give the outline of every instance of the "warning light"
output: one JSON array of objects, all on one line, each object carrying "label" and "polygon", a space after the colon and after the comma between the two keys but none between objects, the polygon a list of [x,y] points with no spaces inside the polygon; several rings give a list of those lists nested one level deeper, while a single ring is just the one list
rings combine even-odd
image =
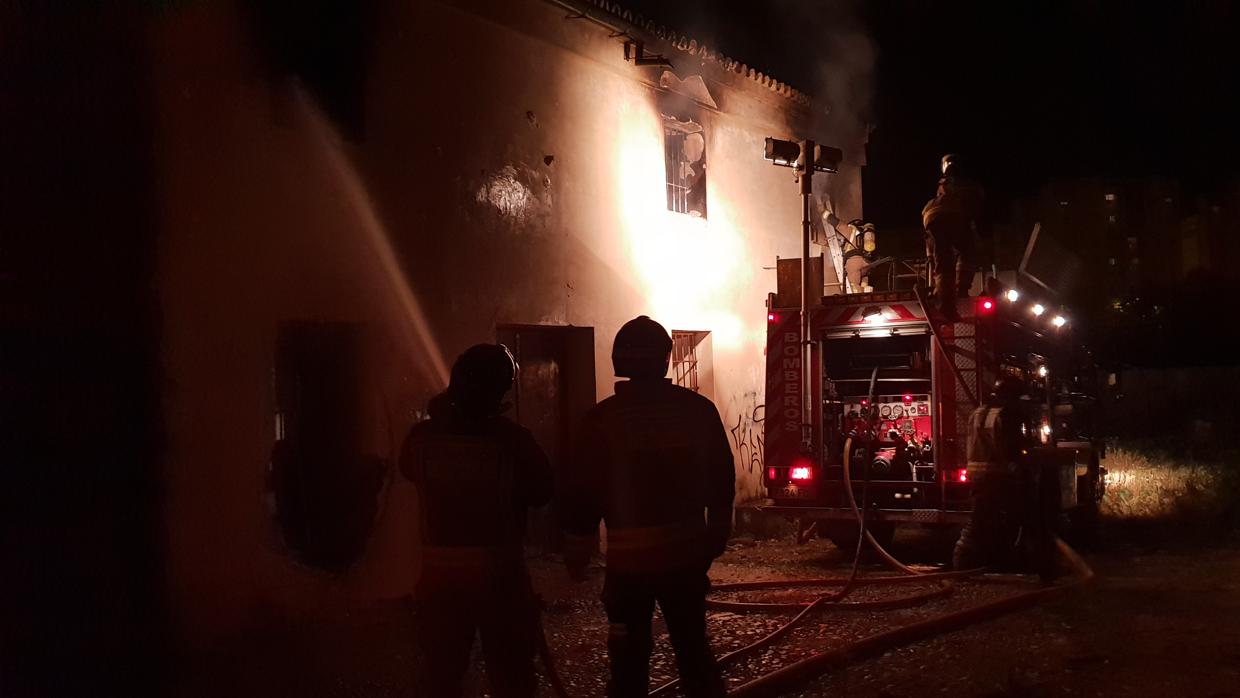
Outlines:
[{"label": "warning light", "polygon": [[982,312],[990,312],[994,310],[995,304],[994,300],[990,298],[980,298],[979,301],[979,307]]},{"label": "warning light", "polygon": [[772,480],[776,479],[777,475],[776,473],[776,469],[772,467],[773,468],[768,468],[767,476],[768,474],[768,480]]},{"label": "warning light", "polygon": [[792,480],[809,480],[811,476],[811,472],[809,467],[800,466],[802,467],[792,467],[790,475]]},{"label": "warning light", "polygon": [[883,324],[887,321],[880,307],[876,306],[868,306],[862,310],[863,321],[868,324]]},{"label": "warning light", "polygon": [[768,322],[772,323],[777,322],[779,317],[777,314],[773,313],[768,313]]}]

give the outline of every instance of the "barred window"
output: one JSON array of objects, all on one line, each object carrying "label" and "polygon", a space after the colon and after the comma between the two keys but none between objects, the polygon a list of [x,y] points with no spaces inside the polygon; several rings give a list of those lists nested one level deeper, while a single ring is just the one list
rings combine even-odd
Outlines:
[{"label": "barred window", "polygon": [[671,361],[671,370],[673,382],[696,392],[700,391],[698,345],[706,333],[702,332],[672,330],[673,347]]},{"label": "barred window", "polygon": [[706,164],[704,132],[701,125],[692,121],[682,121],[669,117],[664,117],[664,130],[667,207],[670,211],[705,218],[707,214],[706,203]]}]

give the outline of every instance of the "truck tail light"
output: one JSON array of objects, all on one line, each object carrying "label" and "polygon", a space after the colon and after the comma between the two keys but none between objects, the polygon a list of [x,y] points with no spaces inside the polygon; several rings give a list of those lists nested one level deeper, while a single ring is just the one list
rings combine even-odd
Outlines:
[{"label": "truck tail light", "polygon": [[968,473],[967,469],[958,469],[949,473],[950,480],[963,483],[968,481]]},{"label": "truck tail light", "polygon": [[777,476],[777,472],[775,468],[771,467],[772,468],[768,468],[767,475],[768,480],[775,480]]},{"label": "truck tail light", "polygon": [[811,471],[810,467],[800,466],[798,467],[793,467],[790,472],[791,479],[796,480],[807,480],[811,479]]}]

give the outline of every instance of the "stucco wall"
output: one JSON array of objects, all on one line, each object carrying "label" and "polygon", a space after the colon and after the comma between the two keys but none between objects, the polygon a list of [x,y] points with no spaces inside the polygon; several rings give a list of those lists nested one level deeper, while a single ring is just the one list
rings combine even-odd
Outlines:
[{"label": "stucco wall", "polygon": [[[444,365],[468,344],[494,339],[497,324],[568,324],[595,328],[598,397],[612,393],[609,351],[614,330],[633,315],[648,313],[671,329],[710,330],[713,394],[738,449],[738,500],[761,495],[755,455],[761,430],[766,293],[774,289],[774,258],[799,256],[800,199],[790,171],[761,160],[764,136],[804,136],[805,114],[789,116],[790,101],[740,76],[703,75],[721,110],[699,110],[707,141],[709,221],[667,212],[657,72],[624,63],[621,45],[603,29],[537,0],[473,3],[401,2],[386,8],[371,46],[364,130],[357,142],[342,143],[307,91],[262,70],[238,14],[227,4],[196,3],[158,18],[152,29],[162,206],[159,282],[164,315],[168,455],[165,506],[172,600],[186,633],[207,635],[242,628],[256,609],[276,606],[297,614],[405,594],[415,576],[416,517],[409,486],[391,477],[376,530],[362,560],[347,575],[331,576],[299,566],[279,551],[263,502],[263,475],[274,440],[271,377],[279,324],[298,319],[347,320],[366,326],[367,448],[389,461],[418,409],[442,384]],[[829,183],[846,216],[860,212],[858,168]]]}]

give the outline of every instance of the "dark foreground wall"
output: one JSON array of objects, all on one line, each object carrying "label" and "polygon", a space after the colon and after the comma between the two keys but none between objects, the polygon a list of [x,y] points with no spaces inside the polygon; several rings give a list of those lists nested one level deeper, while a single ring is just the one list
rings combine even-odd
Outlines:
[{"label": "dark foreground wall", "polygon": [[157,459],[160,442],[155,298],[153,292],[153,195],[144,63],[138,12],[88,3],[55,3],[70,9],[46,10],[39,3],[4,3],[0,8],[0,455],[0,642],[0,695],[141,695],[157,688],[160,663],[156,654],[163,632],[156,518]]}]

